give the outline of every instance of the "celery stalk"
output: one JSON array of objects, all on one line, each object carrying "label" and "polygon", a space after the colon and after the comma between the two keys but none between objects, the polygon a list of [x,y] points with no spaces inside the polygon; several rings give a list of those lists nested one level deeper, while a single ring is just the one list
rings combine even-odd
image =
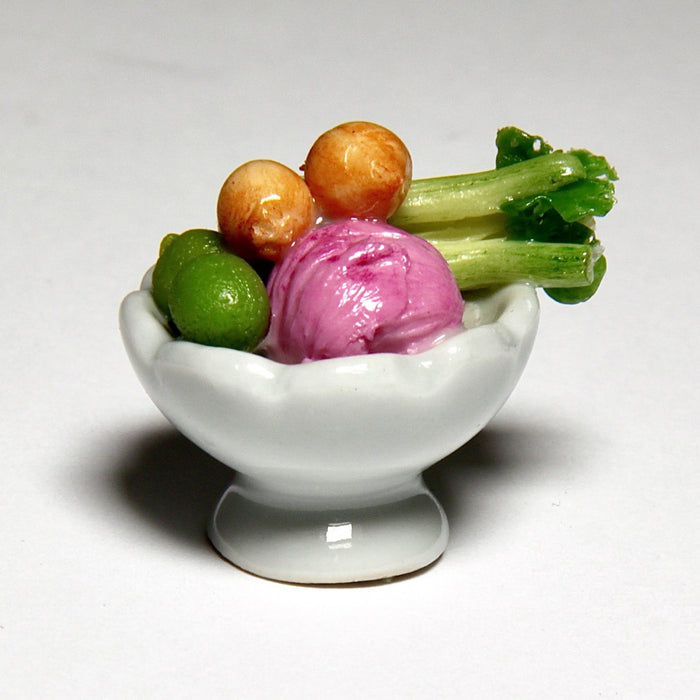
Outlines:
[{"label": "celery stalk", "polygon": [[462,290],[466,290],[519,282],[529,282],[536,286],[549,288],[572,287],[582,287],[590,285],[594,279],[594,267],[603,250],[601,244],[582,244],[508,240],[504,238],[479,240],[468,239],[456,240],[432,240],[433,244],[445,257]]},{"label": "celery stalk", "polygon": [[434,222],[452,222],[475,217],[481,217],[501,212],[502,205],[510,201],[556,190],[565,185],[585,178],[586,172],[580,160],[574,155],[557,152],[501,168],[478,173],[448,176],[414,180],[404,201],[390,220],[390,224],[412,232],[414,227]]}]

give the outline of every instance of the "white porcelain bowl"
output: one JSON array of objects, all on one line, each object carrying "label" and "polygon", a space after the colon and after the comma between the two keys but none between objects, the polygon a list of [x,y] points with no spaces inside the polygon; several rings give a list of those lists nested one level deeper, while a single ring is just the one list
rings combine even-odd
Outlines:
[{"label": "white porcelain bowl", "polygon": [[135,371],[153,402],[176,427],[202,449],[235,470],[231,487],[223,494],[209,525],[209,537],[223,556],[244,569],[267,578],[304,583],[337,583],[387,578],[419,569],[438,559],[447,545],[448,527],[443,510],[423,483],[421,472],[471,439],[499,410],[515,386],[528,359],[537,329],[539,307],[535,288],[514,284],[466,305],[464,331],[426,352],[414,356],[381,354],[326,360],[298,365],[283,365],[258,355],[174,340],[153,302],[146,275],[142,289],[127,295],[119,309],[122,338]]}]

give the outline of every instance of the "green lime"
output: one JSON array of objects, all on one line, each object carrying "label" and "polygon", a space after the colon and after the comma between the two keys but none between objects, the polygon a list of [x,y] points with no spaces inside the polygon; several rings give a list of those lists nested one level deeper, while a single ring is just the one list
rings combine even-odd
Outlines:
[{"label": "green lime", "polygon": [[152,274],[152,295],[157,306],[165,315],[169,317],[168,297],[173,280],[184,265],[200,255],[221,252],[223,248],[223,240],[218,232],[205,229],[192,229],[179,234],[167,234],[160,243],[160,253]]},{"label": "green lime", "polygon": [[253,268],[241,258],[230,253],[224,252],[218,254],[202,255],[184,265],[173,281],[168,301],[171,317],[184,339],[203,344],[227,347],[250,352],[259,344],[267,330],[270,311],[269,299],[264,284]]},{"label": "green lime", "polygon": [[178,238],[180,234],[170,233],[163,237],[161,241],[159,249],[159,256],[161,256],[166,249],[172,242]]}]

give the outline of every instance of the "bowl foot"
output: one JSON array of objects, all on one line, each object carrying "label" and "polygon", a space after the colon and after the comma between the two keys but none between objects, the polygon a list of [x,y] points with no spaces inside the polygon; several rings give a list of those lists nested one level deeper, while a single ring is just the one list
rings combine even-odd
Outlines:
[{"label": "bowl foot", "polygon": [[209,538],[222,556],[244,570],[266,578],[288,582],[312,584],[332,584],[379,580],[413,572],[425,567],[437,559],[445,549],[448,537],[447,519],[441,506],[419,478],[407,492],[405,488],[395,499],[371,506],[324,509],[289,509],[256,502],[247,496],[245,490],[234,482],[221,497],[209,524]]}]

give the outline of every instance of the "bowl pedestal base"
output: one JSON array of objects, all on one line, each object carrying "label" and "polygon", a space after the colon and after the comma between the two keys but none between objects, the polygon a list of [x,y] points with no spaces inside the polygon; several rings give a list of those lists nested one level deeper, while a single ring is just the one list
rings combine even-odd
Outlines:
[{"label": "bowl pedestal base", "polygon": [[426,487],[421,477],[416,477],[371,505],[356,503],[336,504],[328,508],[308,500],[293,507],[265,498],[264,488],[249,489],[245,479],[237,479],[223,494],[210,520],[208,532],[210,540],[223,557],[248,572],[273,580],[309,584],[335,584],[386,579],[416,571],[429,565],[444,552],[448,538],[448,523],[443,509]]}]

